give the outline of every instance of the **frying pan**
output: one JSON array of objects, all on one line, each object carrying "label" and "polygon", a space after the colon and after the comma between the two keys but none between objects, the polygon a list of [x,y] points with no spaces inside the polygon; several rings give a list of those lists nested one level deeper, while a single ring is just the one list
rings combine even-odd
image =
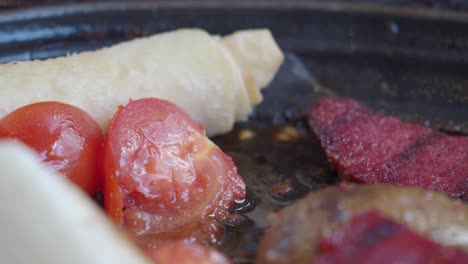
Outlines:
[{"label": "frying pan", "polygon": [[237,263],[250,263],[255,255],[258,241],[267,225],[268,214],[285,206],[307,193],[338,182],[336,172],[330,167],[317,141],[308,130],[306,115],[310,106],[322,96],[344,96],[354,98],[380,111],[455,134],[468,134],[468,15],[452,12],[432,11],[423,9],[387,8],[362,4],[272,1],[238,1],[234,2],[208,1],[180,1],[141,3],[114,3],[59,6],[0,13],[0,61],[43,59],[85,50],[91,50],[136,37],[183,27],[201,27],[213,34],[226,34],[236,30],[250,28],[269,28],[286,54],[286,59],[274,81],[264,92],[264,102],[257,107],[247,122],[238,123],[231,133],[212,139],[233,158],[248,186],[248,197],[244,203],[230,209],[242,215],[238,220],[227,225],[224,239],[219,247]]}]

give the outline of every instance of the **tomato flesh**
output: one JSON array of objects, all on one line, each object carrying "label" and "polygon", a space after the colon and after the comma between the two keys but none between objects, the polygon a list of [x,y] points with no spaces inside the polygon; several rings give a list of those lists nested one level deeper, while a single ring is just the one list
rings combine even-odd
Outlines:
[{"label": "tomato flesh", "polygon": [[147,250],[147,254],[152,260],[154,264],[169,263],[200,264],[227,264],[231,263],[224,255],[213,248],[207,247],[194,243],[189,243],[182,241],[167,241],[162,243],[155,248]]},{"label": "tomato flesh", "polygon": [[123,225],[133,234],[139,236],[169,232],[209,217],[221,219],[227,215],[227,209],[237,199],[242,199],[245,195],[245,185],[232,160],[206,137],[204,129],[190,118],[181,108],[169,102],[154,98],[147,98],[133,101],[118,110],[110,125],[104,151],[105,197],[106,210],[115,221]]},{"label": "tomato flesh", "polygon": [[214,245],[221,240],[224,234],[223,228],[216,219],[207,219],[197,222],[187,224],[179,228],[160,233],[144,235],[136,237],[135,241],[141,249],[145,250],[158,247],[168,241],[182,241],[190,243],[197,243],[206,246]]},{"label": "tomato flesh", "polygon": [[25,106],[18,109],[7,115],[0,120],[0,138],[8,138],[17,139],[32,148],[37,152],[44,163],[48,166],[64,175],[70,180],[80,187],[89,194],[93,194],[102,187],[102,182],[101,171],[99,167],[100,161],[100,156],[104,140],[102,132],[98,124],[87,113],[76,107],[67,104],[56,102],[42,102]]}]

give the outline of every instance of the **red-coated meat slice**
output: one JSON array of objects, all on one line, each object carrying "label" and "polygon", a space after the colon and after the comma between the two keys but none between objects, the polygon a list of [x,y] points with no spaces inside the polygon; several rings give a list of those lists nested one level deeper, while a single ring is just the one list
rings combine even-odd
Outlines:
[{"label": "red-coated meat slice", "polygon": [[342,177],[354,181],[364,183],[387,183],[420,186],[431,190],[444,191],[453,196],[468,199],[468,137],[456,136],[450,136],[420,125],[404,122],[394,117],[380,114],[350,99],[324,98],[313,107],[309,115],[309,120],[312,128],[324,148],[331,163],[337,166]]},{"label": "red-coated meat slice", "polygon": [[414,232],[405,226],[388,219],[375,210],[371,210],[352,218],[349,224],[341,230],[335,231],[329,237],[325,238],[320,241],[320,249],[322,254],[318,256],[314,263],[319,264],[326,264],[355,263],[366,264],[377,263],[381,264],[402,263],[420,264],[433,263],[445,264],[454,263],[468,263],[468,254],[462,250],[457,248],[444,246],[438,244]]}]

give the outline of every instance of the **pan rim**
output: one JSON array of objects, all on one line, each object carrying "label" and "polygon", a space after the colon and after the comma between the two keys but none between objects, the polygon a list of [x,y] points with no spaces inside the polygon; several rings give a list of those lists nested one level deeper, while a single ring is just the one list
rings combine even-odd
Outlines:
[{"label": "pan rim", "polygon": [[301,0],[290,1],[278,0],[259,0],[253,1],[245,0],[233,1],[211,0],[175,0],[171,1],[150,1],[128,2],[115,2],[115,1],[96,3],[82,3],[51,5],[40,7],[29,7],[22,9],[4,11],[0,12],[0,23],[8,23],[40,18],[51,18],[83,13],[89,14],[103,12],[114,12],[126,10],[155,10],[165,8],[184,9],[195,8],[212,9],[216,8],[237,9],[251,9],[255,8],[267,10],[292,10],[317,11],[335,13],[348,13],[373,15],[386,15],[419,19],[426,19],[451,22],[468,23],[468,13],[446,10],[437,10],[425,7],[405,6],[394,6],[378,4],[358,3],[348,3],[332,1],[322,2],[313,2]]}]

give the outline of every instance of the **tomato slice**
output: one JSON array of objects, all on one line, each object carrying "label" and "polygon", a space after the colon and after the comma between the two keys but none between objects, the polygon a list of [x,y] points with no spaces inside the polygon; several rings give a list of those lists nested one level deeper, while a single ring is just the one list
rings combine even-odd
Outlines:
[{"label": "tomato slice", "polygon": [[216,219],[208,218],[198,222],[187,224],[177,229],[153,234],[142,235],[135,237],[134,241],[141,249],[145,250],[158,247],[162,244],[168,241],[183,241],[193,243],[198,243],[205,246],[215,245],[222,240],[224,233],[224,229]]},{"label": "tomato slice", "polygon": [[196,243],[190,243],[183,241],[179,241],[167,241],[161,244],[156,247],[146,251],[147,254],[150,258],[155,264],[168,263],[201,264],[230,264],[231,262],[221,253],[214,248],[206,247]]},{"label": "tomato slice", "polygon": [[233,161],[206,137],[204,129],[190,118],[181,108],[167,101],[154,98],[146,98],[133,101],[118,110],[110,124],[104,149],[105,205],[107,212],[117,223],[122,224],[135,235],[140,236],[165,233],[202,220],[211,216],[216,219],[222,219],[228,215],[227,210],[237,199],[242,199],[245,195],[245,183],[239,175]]},{"label": "tomato slice", "polygon": [[99,160],[104,140],[102,131],[99,126],[92,118],[89,114],[78,108],[67,104],[56,102],[42,102],[25,106],[18,109],[7,115],[0,120],[0,138],[12,138],[20,141],[34,149],[48,166],[61,173],[89,194],[93,194],[102,187],[102,180]]}]

